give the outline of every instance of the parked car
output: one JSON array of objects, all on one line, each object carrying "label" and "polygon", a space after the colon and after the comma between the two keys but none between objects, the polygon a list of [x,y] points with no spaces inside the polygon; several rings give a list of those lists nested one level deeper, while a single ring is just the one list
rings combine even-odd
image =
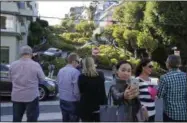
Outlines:
[{"label": "parked car", "polygon": [[[45,100],[49,97],[56,97],[56,96],[58,92],[58,87],[56,86],[58,86],[56,81],[47,77],[46,76],[45,81],[39,83],[39,94],[40,92],[39,100]],[[0,91],[0,96],[11,96],[12,86],[11,80],[10,82],[8,75],[9,77],[9,68],[10,66],[5,64],[1,64],[0,67],[0,89],[1,93]]]},{"label": "parked car", "polygon": [[43,54],[51,56],[61,57],[62,53],[63,52],[59,49],[55,48],[50,48],[43,53]]}]

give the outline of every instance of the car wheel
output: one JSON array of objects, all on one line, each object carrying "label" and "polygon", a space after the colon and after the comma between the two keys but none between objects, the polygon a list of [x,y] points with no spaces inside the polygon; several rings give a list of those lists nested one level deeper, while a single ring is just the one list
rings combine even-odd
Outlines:
[{"label": "car wheel", "polygon": [[48,96],[48,94],[47,89],[43,86],[39,86],[39,100],[45,100]]}]

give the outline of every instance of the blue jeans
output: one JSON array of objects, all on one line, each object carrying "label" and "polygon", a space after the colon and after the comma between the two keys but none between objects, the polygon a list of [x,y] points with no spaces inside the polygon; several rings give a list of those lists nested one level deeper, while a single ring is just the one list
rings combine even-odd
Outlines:
[{"label": "blue jeans", "polygon": [[39,116],[39,101],[38,97],[33,100],[34,101],[28,102],[17,102],[13,101],[13,122],[21,122],[25,111],[26,109],[27,121],[28,122],[37,122],[37,120]]},{"label": "blue jeans", "polygon": [[62,121],[65,122],[78,122],[79,121],[78,110],[78,102],[71,102],[63,100],[60,100],[60,106],[62,114],[62,118],[63,116]]}]

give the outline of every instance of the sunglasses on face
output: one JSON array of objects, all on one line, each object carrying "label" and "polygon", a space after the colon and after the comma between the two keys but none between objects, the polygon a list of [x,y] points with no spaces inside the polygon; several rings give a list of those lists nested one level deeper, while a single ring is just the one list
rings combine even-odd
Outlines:
[{"label": "sunglasses on face", "polygon": [[153,65],[149,65],[148,68],[153,68]]}]

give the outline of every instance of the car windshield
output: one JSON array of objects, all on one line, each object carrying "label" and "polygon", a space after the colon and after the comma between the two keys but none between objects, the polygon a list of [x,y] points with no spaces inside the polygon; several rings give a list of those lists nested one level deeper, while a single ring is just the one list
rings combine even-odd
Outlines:
[{"label": "car windshield", "polygon": [[58,50],[54,48],[51,48],[47,50],[50,52],[56,52]]}]

